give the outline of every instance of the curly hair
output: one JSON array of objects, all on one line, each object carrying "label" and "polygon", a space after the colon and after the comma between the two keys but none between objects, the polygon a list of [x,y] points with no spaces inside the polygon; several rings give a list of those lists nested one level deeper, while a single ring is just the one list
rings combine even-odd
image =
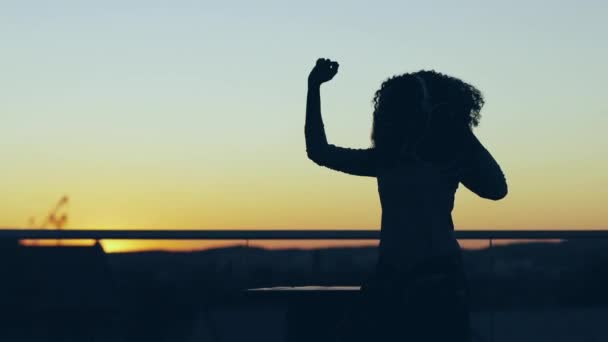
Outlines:
[{"label": "curly hair", "polygon": [[[422,70],[414,73],[408,73],[391,77],[383,82],[380,88],[376,91],[373,99],[374,109],[373,115],[372,142],[374,146],[395,147],[408,143],[413,146],[419,143],[423,139],[429,139],[428,134],[429,128],[441,125],[444,133],[448,130],[454,131],[464,127],[471,129],[479,124],[480,118],[480,112],[484,104],[483,94],[475,87],[457,78],[434,71]],[[448,137],[439,137],[444,140]]]}]

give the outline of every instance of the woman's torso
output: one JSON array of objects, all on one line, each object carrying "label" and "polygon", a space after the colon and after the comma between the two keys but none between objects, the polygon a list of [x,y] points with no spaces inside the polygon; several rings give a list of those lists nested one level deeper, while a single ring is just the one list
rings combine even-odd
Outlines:
[{"label": "woman's torso", "polygon": [[458,184],[457,173],[447,168],[442,169],[428,163],[418,162],[403,162],[398,165],[389,167],[378,167],[377,174],[378,188],[382,210],[380,249],[380,258],[382,263],[389,264],[393,267],[406,270],[427,261],[454,254],[459,252],[460,248],[454,234],[454,228],[451,214],[454,204],[454,197]]}]

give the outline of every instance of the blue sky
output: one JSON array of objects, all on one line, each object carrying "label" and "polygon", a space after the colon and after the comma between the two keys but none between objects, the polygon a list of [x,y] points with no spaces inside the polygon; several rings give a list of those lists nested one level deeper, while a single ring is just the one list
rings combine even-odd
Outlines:
[{"label": "blue sky", "polygon": [[[484,220],[470,213],[478,205],[492,213],[492,224],[521,227],[554,226],[556,221],[542,218],[557,212],[564,225],[575,225],[581,215],[586,225],[607,225],[598,203],[608,201],[607,122],[606,90],[608,47],[604,42],[608,32],[608,5],[600,1],[518,1],[338,2],[310,1],[297,3],[253,1],[214,2],[196,1],[1,1],[0,6],[0,99],[3,122],[0,128],[0,142],[5,148],[0,160],[5,176],[0,182],[0,191],[10,195],[0,200],[0,225],[13,226],[42,211],[65,192],[74,198],[73,226],[204,225],[220,223],[230,209],[247,213],[232,225],[252,226],[283,225],[294,222],[325,226],[305,219],[305,211],[320,210],[311,198],[327,196],[340,204],[350,190],[365,199],[347,206],[375,208],[346,220],[322,214],[318,220],[340,226],[369,225],[377,221],[378,211],[373,182],[331,174],[307,161],[303,150],[303,122],[306,76],[318,56],[339,60],[341,73],[323,89],[323,112],[330,140],[338,145],[369,147],[372,94],[392,74],[430,68],[462,78],[483,90],[487,101],[477,133],[502,164],[514,192],[502,207],[484,203],[464,194],[460,221],[465,228],[482,225]],[[198,214],[200,206],[208,206],[225,190],[246,202],[222,202],[212,210],[224,215]],[[279,222],[273,208],[289,195],[295,203]],[[100,220],[97,211],[120,213],[115,221]],[[306,185],[322,185],[325,192],[306,193]],[[253,192],[267,193],[255,211]],[[187,221],[177,214],[184,205],[189,212]],[[337,211],[338,204],[322,203],[318,205]],[[135,201],[139,209],[123,210]],[[145,202],[162,194],[163,201]],[[117,194],[132,201],[115,201]],[[162,213],[152,221],[150,212]]]}]

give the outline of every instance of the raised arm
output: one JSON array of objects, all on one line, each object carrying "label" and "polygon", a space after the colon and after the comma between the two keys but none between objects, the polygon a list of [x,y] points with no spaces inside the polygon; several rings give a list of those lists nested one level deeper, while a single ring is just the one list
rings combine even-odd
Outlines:
[{"label": "raised arm", "polygon": [[336,75],[338,68],[338,63],[323,59],[319,59],[310,74],[308,81],[308,90],[306,108],[305,130],[306,148],[307,154],[310,159],[319,165],[350,174],[362,176],[375,176],[375,172],[374,153],[373,149],[355,149],[339,147],[328,143],[325,132],[321,114],[320,93],[320,85],[330,80]]},{"label": "raised arm", "polygon": [[489,152],[471,132],[468,157],[466,160],[461,178],[461,183],[474,193],[483,198],[497,200],[504,198],[508,192],[506,180],[504,175],[499,165]]}]

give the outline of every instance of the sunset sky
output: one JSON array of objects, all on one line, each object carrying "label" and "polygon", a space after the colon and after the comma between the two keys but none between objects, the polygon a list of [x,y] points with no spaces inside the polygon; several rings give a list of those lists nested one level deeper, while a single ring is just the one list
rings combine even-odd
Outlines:
[{"label": "sunset sky", "polygon": [[0,228],[27,228],[32,217],[39,223],[63,194],[69,196],[67,228],[242,228],[379,228],[380,210],[375,179],[343,175],[317,166],[306,158],[303,132],[307,73],[319,56],[340,61],[340,74],[322,89],[323,114],[330,142],[347,147],[369,147],[371,126],[372,94],[390,75],[430,68],[461,78],[482,90],[487,101],[476,133],[501,164],[511,190],[508,198],[497,202],[482,200],[464,189],[459,190],[454,216],[457,229],[547,229],[608,228],[608,135],[608,105],[606,98],[608,71],[608,4],[604,1],[442,1],[342,1],[269,2],[265,1],[3,1],[0,5],[0,135],[2,176],[0,180]]}]

